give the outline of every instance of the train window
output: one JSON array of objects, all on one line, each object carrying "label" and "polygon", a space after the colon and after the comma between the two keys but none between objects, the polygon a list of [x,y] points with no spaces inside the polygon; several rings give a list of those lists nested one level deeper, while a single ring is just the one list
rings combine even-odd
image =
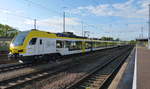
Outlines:
[{"label": "train window", "polygon": [[69,41],[65,41],[65,46],[66,48],[70,48],[70,46],[71,42]]},{"label": "train window", "polygon": [[42,39],[40,39],[40,45],[42,45]]},{"label": "train window", "polygon": [[14,46],[18,46],[23,45],[25,39],[28,34],[28,32],[21,32],[13,39],[12,43]]},{"label": "train window", "polygon": [[76,49],[76,42],[75,41],[71,41],[70,48],[71,49],[73,50]]},{"label": "train window", "polygon": [[76,48],[79,50],[83,49],[82,48],[82,41],[77,41],[76,44]]},{"label": "train window", "polygon": [[92,43],[90,42],[85,42],[85,47],[86,49],[90,49],[92,47]]},{"label": "train window", "polygon": [[64,41],[57,40],[56,43],[56,48],[63,48],[64,46]]},{"label": "train window", "polygon": [[82,42],[80,41],[66,41],[65,44],[66,42],[65,46],[66,44],[66,48],[69,48],[69,51],[77,50],[81,50],[82,48]]},{"label": "train window", "polygon": [[37,38],[32,38],[29,43],[29,45],[35,45],[36,43]]}]

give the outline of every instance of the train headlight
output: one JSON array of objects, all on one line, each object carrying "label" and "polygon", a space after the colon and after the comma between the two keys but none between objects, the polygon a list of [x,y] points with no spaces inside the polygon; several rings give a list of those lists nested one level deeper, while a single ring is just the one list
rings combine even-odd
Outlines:
[{"label": "train headlight", "polygon": [[10,47],[14,47],[14,46],[11,42]]}]

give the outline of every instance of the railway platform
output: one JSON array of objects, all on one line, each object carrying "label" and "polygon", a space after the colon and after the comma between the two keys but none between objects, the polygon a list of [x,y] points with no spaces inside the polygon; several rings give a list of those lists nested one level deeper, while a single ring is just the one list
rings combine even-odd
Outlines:
[{"label": "railway platform", "polygon": [[150,49],[148,49],[145,47],[138,47],[133,50],[133,51],[130,55],[129,59],[127,59],[123,65],[109,87],[109,89],[150,89]]},{"label": "railway platform", "polygon": [[150,89],[150,49],[149,49],[142,47],[138,47],[137,50],[137,75],[136,73],[137,80],[136,78],[137,82],[136,85],[136,89]]}]

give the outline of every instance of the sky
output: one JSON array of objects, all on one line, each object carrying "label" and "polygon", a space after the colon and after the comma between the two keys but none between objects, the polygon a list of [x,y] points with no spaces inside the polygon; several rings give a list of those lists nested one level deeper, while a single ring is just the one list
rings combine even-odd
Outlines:
[{"label": "sky", "polygon": [[143,37],[146,38],[148,34],[148,15],[149,13],[148,4],[150,4],[150,0],[1,0],[0,7],[0,23],[3,24],[7,24],[22,31],[24,31],[29,30],[34,28],[34,19],[36,19],[37,23],[37,29],[45,31],[54,32],[62,32],[63,30],[63,12],[65,12],[66,29],[64,29],[68,32],[73,32],[78,35],[82,36],[82,29],[83,27],[83,31],[89,31],[89,37],[93,37],[98,38],[105,36],[113,37],[115,38],[119,38],[122,40],[134,40],[134,39]]}]

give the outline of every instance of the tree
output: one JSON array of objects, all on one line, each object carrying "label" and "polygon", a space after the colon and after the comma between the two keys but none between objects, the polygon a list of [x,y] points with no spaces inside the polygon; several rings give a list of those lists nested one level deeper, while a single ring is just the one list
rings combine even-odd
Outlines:
[{"label": "tree", "polygon": [[111,37],[102,37],[99,39],[106,41],[112,41],[115,40]]},{"label": "tree", "polygon": [[4,30],[4,25],[2,24],[0,24],[0,36],[4,36],[4,31],[3,28]]},{"label": "tree", "polygon": [[8,25],[6,25],[0,24],[0,37],[14,37],[18,32],[18,30],[13,28],[14,27],[12,27]]},{"label": "tree", "polygon": [[120,41],[120,39],[118,38],[116,38],[115,41]]},{"label": "tree", "polygon": [[12,29],[13,29],[13,28],[7,25],[4,25],[5,29],[4,27],[5,31],[5,35],[7,38],[8,34],[8,31]]},{"label": "tree", "polygon": [[134,45],[136,44],[136,41],[134,40],[132,40],[128,42],[131,44]]}]

